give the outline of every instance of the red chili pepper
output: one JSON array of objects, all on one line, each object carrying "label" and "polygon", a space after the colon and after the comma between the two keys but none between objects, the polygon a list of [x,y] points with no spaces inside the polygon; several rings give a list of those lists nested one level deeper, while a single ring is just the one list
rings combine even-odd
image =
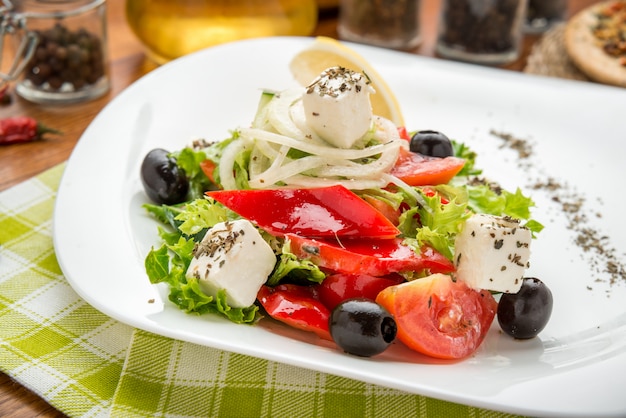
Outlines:
[{"label": "red chili pepper", "polygon": [[18,116],[2,119],[0,119],[0,145],[6,145],[16,143],[20,143],[29,142],[41,139],[45,133],[61,134],[59,131],[49,128],[39,123],[35,119],[24,116]]}]

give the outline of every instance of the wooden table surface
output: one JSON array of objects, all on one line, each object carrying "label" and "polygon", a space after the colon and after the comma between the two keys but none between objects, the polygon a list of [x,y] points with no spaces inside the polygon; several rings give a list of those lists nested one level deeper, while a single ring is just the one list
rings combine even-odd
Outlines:
[{"label": "wooden table surface", "polygon": [[[0,148],[0,192],[66,160],[84,130],[103,107],[134,81],[157,67],[145,57],[143,48],[126,23],[124,11],[124,0],[108,1],[108,27],[110,70],[112,85],[110,92],[98,99],[85,103],[60,106],[46,106],[30,103],[14,95],[12,103],[6,106],[0,106],[0,118],[21,115],[33,116],[40,122],[63,132],[62,136],[51,136],[49,140],[25,144],[13,145]],[[65,417],[57,411],[43,400],[4,374],[0,373],[0,417]],[[420,55],[435,56],[434,51],[440,0],[424,0],[422,4],[422,43],[415,53]],[[337,10],[330,9],[322,12],[314,34],[336,37]],[[502,68],[503,70],[520,71],[524,68],[527,56],[539,36],[526,36],[522,55],[519,60]],[[581,0],[569,0],[569,16],[597,1]]]}]

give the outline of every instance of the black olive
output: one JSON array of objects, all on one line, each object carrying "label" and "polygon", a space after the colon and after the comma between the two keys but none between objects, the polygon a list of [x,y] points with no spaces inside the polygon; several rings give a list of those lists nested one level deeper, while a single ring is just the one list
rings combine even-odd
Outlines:
[{"label": "black olive", "polygon": [[517,339],[528,339],[537,336],[546,326],[550,318],[553,306],[553,299],[552,294],[548,287],[540,280],[536,278],[524,278],[520,290],[514,294],[503,294],[499,302],[497,312],[498,321],[502,330],[509,335]]},{"label": "black olive", "polygon": [[451,142],[447,136],[440,132],[431,130],[423,130],[415,133],[410,140],[410,151],[428,156],[443,158],[454,155],[453,148]]},{"label": "black olive", "polygon": [[337,345],[347,353],[363,357],[373,356],[384,351],[396,337],[397,329],[396,323],[392,316],[381,306],[375,302],[365,298],[354,298],[342,302],[332,311],[329,324],[331,336]]},{"label": "black olive", "polygon": [[157,203],[170,205],[184,202],[186,198],[189,187],[189,183],[184,170],[178,167],[175,159],[171,157],[167,151],[163,149],[153,149],[144,158],[141,168],[141,180],[145,191],[150,199]]}]

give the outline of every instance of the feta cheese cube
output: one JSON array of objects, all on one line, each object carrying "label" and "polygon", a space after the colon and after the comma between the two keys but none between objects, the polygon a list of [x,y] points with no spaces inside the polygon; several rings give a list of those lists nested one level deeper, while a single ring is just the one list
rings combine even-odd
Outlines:
[{"label": "feta cheese cube", "polygon": [[194,255],[186,273],[187,278],[196,277],[199,281],[200,287],[206,294],[215,297],[220,289],[225,289],[227,296],[228,306],[241,308],[252,305],[255,301],[257,293],[272,271],[276,262],[276,257],[273,251],[254,226],[247,220],[237,220],[219,223],[209,230],[203,239],[194,250]]},{"label": "feta cheese cube", "polygon": [[455,240],[455,253],[456,277],[472,288],[509,293],[517,293],[521,287],[524,274],[529,265],[531,236],[531,230],[520,226],[519,221],[508,217],[499,217],[482,214],[475,214],[467,220],[463,229],[457,236]]},{"label": "feta cheese cube", "polygon": [[364,75],[342,67],[331,67],[323,72],[304,92],[302,99],[306,120],[311,129],[326,141],[339,148],[350,148],[367,133],[372,123],[372,108],[369,96],[374,90],[369,84]]}]

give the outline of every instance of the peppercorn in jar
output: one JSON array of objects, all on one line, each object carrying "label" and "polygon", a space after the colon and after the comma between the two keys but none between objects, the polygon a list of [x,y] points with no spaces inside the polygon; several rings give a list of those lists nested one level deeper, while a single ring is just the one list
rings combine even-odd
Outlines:
[{"label": "peppercorn in jar", "polygon": [[439,55],[446,58],[482,64],[495,65],[510,63],[519,57],[520,46],[523,35],[523,25],[527,8],[527,0],[445,0],[442,4],[442,8],[436,50]]},{"label": "peppercorn in jar", "polygon": [[[108,91],[110,86],[106,48],[106,21],[105,0],[64,0],[58,1],[26,0],[14,3],[15,8],[11,10],[15,24],[33,41],[26,51],[15,57],[24,61],[16,88],[16,92],[25,99],[39,103],[71,103],[98,98]],[[15,30],[15,40],[19,44],[21,34]]]},{"label": "peppercorn in jar", "polygon": [[567,11],[567,0],[528,0],[528,8],[525,21],[525,33],[542,33],[552,28],[555,24],[566,21]]},{"label": "peppercorn in jar", "polygon": [[421,42],[420,18],[421,6],[421,0],[341,0],[340,5],[339,21],[337,30],[339,37],[344,40],[401,50],[411,50],[417,48]]}]

